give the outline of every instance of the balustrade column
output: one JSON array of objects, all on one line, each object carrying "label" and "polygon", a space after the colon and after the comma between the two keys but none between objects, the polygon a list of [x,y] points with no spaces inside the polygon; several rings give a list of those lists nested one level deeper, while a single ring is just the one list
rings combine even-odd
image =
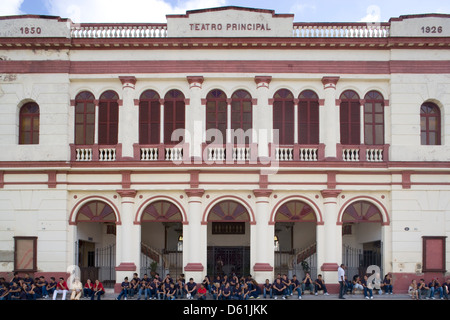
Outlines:
[{"label": "balustrade column", "polygon": [[339,115],[338,111],[340,110],[336,106],[336,85],[340,77],[323,77],[322,82],[324,86],[325,96],[324,105],[324,109],[321,115],[324,115],[324,119],[320,119],[320,131],[324,133],[325,155],[325,159],[337,159],[337,153],[336,146],[339,141],[340,137]]},{"label": "balustrade column", "polygon": [[134,144],[139,143],[139,108],[136,107],[134,103],[134,98],[136,78],[132,76],[118,77],[122,83],[122,89],[123,105],[119,109],[119,132],[118,136],[119,138],[118,142],[122,144],[122,158],[126,158],[130,159],[134,158]]}]

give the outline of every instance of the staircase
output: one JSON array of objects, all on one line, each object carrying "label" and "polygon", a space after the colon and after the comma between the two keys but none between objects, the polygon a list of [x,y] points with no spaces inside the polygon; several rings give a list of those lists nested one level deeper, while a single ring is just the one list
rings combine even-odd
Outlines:
[{"label": "staircase", "polygon": [[163,277],[168,273],[175,279],[182,273],[182,252],[162,252],[164,251],[152,247],[144,243],[141,243],[141,253],[147,258],[144,262],[141,256],[141,273],[143,272],[147,273],[151,262],[156,261],[158,264],[156,272]]}]

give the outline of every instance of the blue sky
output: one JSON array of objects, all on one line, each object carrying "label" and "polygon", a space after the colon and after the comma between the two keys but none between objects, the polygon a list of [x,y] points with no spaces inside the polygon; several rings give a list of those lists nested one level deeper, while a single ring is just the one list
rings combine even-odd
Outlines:
[{"label": "blue sky", "polygon": [[446,0],[346,0],[285,0],[281,1],[265,0],[125,0],[1,0],[0,9],[0,15],[25,14],[53,15],[70,18],[75,22],[165,22],[165,14],[183,13],[187,10],[230,5],[256,8],[271,9],[278,13],[295,13],[295,22],[331,22],[386,21],[390,18],[408,14],[431,13],[445,13],[450,14],[450,1]]}]

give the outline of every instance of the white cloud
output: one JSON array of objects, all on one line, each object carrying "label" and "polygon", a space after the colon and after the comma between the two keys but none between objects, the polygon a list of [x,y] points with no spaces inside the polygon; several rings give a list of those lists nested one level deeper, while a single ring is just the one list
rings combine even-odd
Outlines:
[{"label": "white cloud", "polygon": [[1,0],[0,11],[0,16],[16,15],[21,14],[20,7],[24,0]]},{"label": "white cloud", "polygon": [[51,15],[60,16],[64,18],[70,18],[74,23],[91,22],[102,22],[106,23],[111,22],[166,22],[166,14],[182,14],[189,10],[204,8],[216,7],[225,5],[226,0],[197,0],[179,1],[177,5],[173,5],[163,0],[129,0],[125,1],[121,0],[46,0],[46,4]]},{"label": "white cloud", "polygon": [[375,5],[371,5],[367,8],[366,13],[368,14],[359,21],[362,22],[370,22],[372,23],[381,21],[381,11],[379,7]]}]

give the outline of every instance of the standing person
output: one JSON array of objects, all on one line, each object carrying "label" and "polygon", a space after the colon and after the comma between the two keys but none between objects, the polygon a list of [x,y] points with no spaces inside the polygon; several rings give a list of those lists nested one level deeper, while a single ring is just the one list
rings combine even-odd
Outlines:
[{"label": "standing person", "polygon": [[69,291],[69,289],[66,282],[62,276],[60,279],[59,277],[59,282],[57,283],[56,288],[53,294],[53,300],[56,300],[58,294],[61,293],[62,295],[62,300],[66,300],[66,296]]},{"label": "standing person", "polygon": [[98,299],[96,300],[101,300],[101,296],[105,293],[105,290],[101,282],[97,279],[96,278],[93,288],[93,293],[91,297],[91,300],[93,300],[96,298]]},{"label": "standing person", "polygon": [[339,289],[339,299],[346,299],[344,298],[345,290],[345,265],[343,264],[341,264],[338,269],[338,281],[340,286]]}]

